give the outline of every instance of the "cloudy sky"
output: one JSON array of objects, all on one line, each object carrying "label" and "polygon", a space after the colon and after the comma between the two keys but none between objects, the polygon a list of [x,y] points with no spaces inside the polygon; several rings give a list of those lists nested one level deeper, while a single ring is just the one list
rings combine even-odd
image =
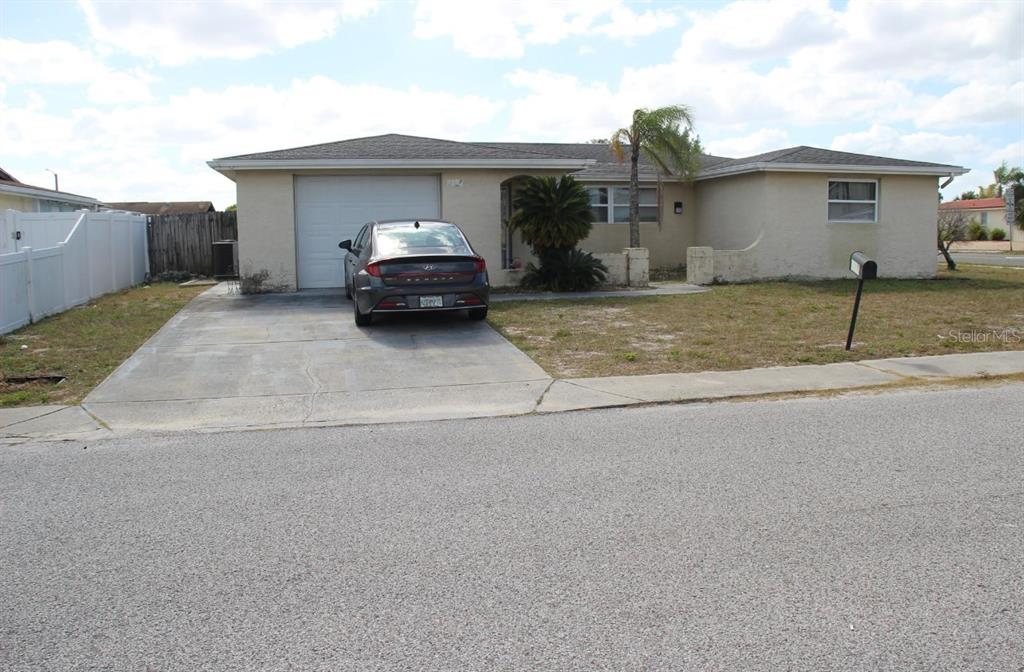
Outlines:
[{"label": "cloudy sky", "polygon": [[65,190],[108,200],[213,200],[220,209],[234,202],[234,184],[204,165],[210,158],[390,132],[469,140],[581,141],[604,136],[627,122],[634,107],[682,103],[693,107],[700,136],[711,153],[735,157],[800,144],[963,165],[973,170],[946,189],[947,196],[991,181],[991,170],[1003,160],[1024,165],[1024,2],[836,2],[816,1],[692,3],[591,0],[410,1],[342,0],[335,2],[75,2],[0,0],[0,165],[25,182],[49,186],[55,169]]}]

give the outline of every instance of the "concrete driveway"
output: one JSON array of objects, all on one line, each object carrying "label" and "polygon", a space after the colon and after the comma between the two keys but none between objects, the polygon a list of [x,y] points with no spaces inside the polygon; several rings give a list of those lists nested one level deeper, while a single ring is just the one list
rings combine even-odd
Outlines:
[{"label": "concrete driveway", "polygon": [[551,380],[540,367],[483,322],[468,321],[462,313],[394,317],[377,321],[369,328],[354,327],[350,302],[337,290],[240,297],[223,284],[204,293],[171,320],[83,401],[84,408],[114,430],[153,430],[214,429],[251,426],[290,426],[487,416],[530,412]]}]

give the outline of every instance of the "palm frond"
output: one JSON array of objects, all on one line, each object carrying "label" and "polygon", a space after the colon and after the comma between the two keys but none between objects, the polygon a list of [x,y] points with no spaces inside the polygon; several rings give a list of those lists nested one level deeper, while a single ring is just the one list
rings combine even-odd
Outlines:
[{"label": "palm frond", "polygon": [[611,135],[609,143],[611,152],[620,162],[625,160],[624,144],[630,144],[630,131],[625,128],[620,128]]}]

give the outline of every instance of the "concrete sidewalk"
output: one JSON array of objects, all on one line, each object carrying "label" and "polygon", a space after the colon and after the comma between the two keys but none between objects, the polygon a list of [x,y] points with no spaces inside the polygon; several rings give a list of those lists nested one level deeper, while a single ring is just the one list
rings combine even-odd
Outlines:
[{"label": "concrete sidewalk", "polygon": [[648,296],[661,296],[703,293],[712,290],[708,287],[678,282],[654,282],[646,287],[630,289],[612,290],[601,290],[585,292],[533,292],[491,293],[491,302],[566,300],[575,300],[597,298],[640,298]]},{"label": "concrete sidewalk", "polygon": [[198,431],[367,424],[545,413],[641,404],[703,401],[770,394],[856,390],[906,382],[980,378],[1024,373],[1024,350],[909,358],[896,358],[843,363],[730,371],[594,378],[522,381],[512,395],[507,384],[495,385],[490,394],[486,385],[442,385],[412,389],[364,391],[357,393],[322,393],[315,398],[302,394],[249,398],[244,414],[234,402],[221,408],[206,400],[188,409],[173,409],[179,419],[185,410],[190,424],[144,427],[122,422],[122,415],[131,413],[112,406],[101,411],[110,417],[103,418],[78,406],[52,406],[0,409],[0,442],[15,443],[36,439],[85,441],[139,431]]}]

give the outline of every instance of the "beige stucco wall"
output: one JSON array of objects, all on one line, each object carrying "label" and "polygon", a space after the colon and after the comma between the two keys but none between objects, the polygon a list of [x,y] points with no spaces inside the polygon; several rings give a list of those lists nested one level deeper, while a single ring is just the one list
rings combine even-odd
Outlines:
[{"label": "beige stucco wall", "polygon": [[731,177],[696,182],[694,193],[696,204],[694,245],[712,247],[716,249],[743,249],[755,242],[762,231],[764,220],[764,203],[765,173],[753,173]]},{"label": "beige stucco wall", "polygon": [[[519,274],[501,269],[501,184],[512,178],[524,175],[523,171],[479,170],[460,170],[441,172],[441,200],[442,218],[457,224],[463,229],[477,253],[486,259],[491,284],[495,286],[518,284]],[[530,257],[518,235],[512,252],[525,261]],[[540,171],[528,173],[532,175],[560,175],[563,171]]]},{"label": "beige stucco wall", "polygon": [[[743,255],[732,254],[722,260],[735,272],[747,275],[741,279],[770,278],[820,278],[847,277],[849,255],[857,249],[878,260],[880,275],[894,277],[932,277],[935,273],[935,221],[937,209],[937,178],[924,176],[846,176],[839,174],[779,172],[739,176],[699,182],[696,195],[698,203],[697,243],[721,250],[747,249]],[[844,177],[879,180],[878,222],[872,223],[829,223],[827,217],[827,180]],[[731,279],[716,268],[716,276]]]},{"label": "beige stucco wall", "polygon": [[294,215],[294,182],[293,173],[289,171],[249,171],[236,174],[238,214],[238,246],[240,271],[245,274],[268,270],[271,274],[270,282],[281,285],[290,290],[296,290],[295,228]]},{"label": "beige stucco wall", "polygon": [[[687,247],[708,246],[720,250],[747,250],[718,255],[721,268],[753,278],[846,277],[849,253],[858,249],[878,259],[880,275],[924,278],[935,274],[936,179],[932,177],[880,176],[878,223],[827,223],[827,180],[844,176],[813,173],[757,173],[698,182],[694,185],[666,183],[661,186],[662,222],[641,224],[641,245],[650,249],[651,268],[674,266],[685,263]],[[249,171],[236,174],[239,214],[239,255],[242,272],[270,271],[273,282],[294,290],[296,279],[294,175],[293,171]],[[501,269],[500,191],[502,182],[521,175],[523,171],[463,170],[438,173],[440,185],[442,217],[461,226],[478,252],[486,259],[494,286],[517,283],[519,274]],[[618,252],[628,245],[627,224],[596,224],[581,248],[596,253]],[[518,240],[512,253],[525,262],[530,260],[528,249]],[[682,216],[672,212],[675,200],[685,203]],[[300,174],[345,174],[337,171],[309,171]],[[413,171],[381,171],[377,174],[413,174]]]},{"label": "beige stucco wall", "polygon": [[470,170],[436,172],[400,170],[395,171],[349,172],[316,170],[299,172],[287,171],[242,171],[235,174],[238,209],[239,260],[242,272],[271,271],[273,282],[284,284],[287,289],[295,290],[297,271],[295,228],[294,175],[353,174],[405,175],[430,174],[439,176],[441,195],[441,216],[463,228],[477,252],[486,259],[492,283],[497,286],[517,282],[517,275],[501,270],[501,241],[500,190],[502,182],[522,174],[521,171]]},{"label": "beige stucco wall", "polygon": [[[660,197],[661,223],[640,223],[640,245],[650,250],[650,268],[675,267],[684,264],[686,259],[686,249],[695,243],[695,207],[692,184],[662,183]],[[627,223],[595,223],[590,235],[578,245],[581,249],[594,253],[620,252],[629,245],[629,228]],[[674,204],[677,200],[683,202],[683,214],[674,214]],[[587,186],[607,186],[595,184]]]},{"label": "beige stucco wall", "polygon": [[0,193],[0,213],[4,210],[11,209],[22,212],[36,212],[38,208],[36,199],[30,197],[6,193]]}]

